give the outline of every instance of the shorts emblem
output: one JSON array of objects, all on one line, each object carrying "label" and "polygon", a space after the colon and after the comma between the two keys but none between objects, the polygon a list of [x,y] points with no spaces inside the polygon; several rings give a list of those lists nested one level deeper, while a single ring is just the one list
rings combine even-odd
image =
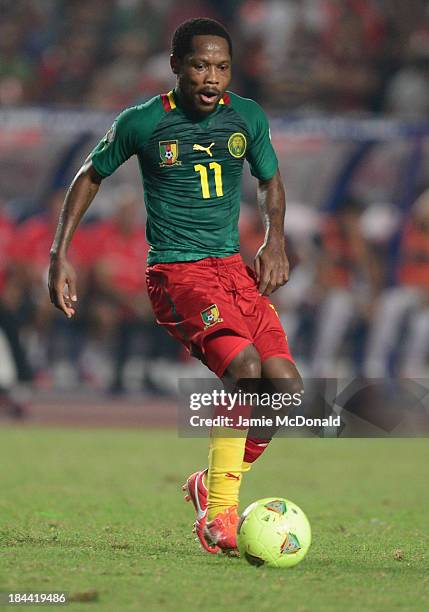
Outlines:
[{"label": "shorts emblem", "polygon": [[212,326],[218,323],[223,322],[223,318],[220,317],[219,309],[215,303],[209,307],[201,311],[202,320],[205,326],[204,329],[207,329]]}]

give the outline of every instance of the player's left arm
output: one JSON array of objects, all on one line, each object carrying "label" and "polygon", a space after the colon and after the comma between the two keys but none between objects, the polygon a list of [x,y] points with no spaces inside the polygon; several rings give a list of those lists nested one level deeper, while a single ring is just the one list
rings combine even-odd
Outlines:
[{"label": "player's left arm", "polygon": [[261,295],[269,295],[287,282],[289,275],[289,264],[285,249],[284,223],[285,213],[285,192],[279,169],[276,174],[268,180],[258,180],[257,198],[266,232],[264,242],[256,254],[254,261],[258,284],[258,288]]}]

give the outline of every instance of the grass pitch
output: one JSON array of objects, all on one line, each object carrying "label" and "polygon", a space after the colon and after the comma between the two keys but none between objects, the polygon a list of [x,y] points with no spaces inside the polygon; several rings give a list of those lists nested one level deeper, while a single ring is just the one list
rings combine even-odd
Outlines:
[{"label": "grass pitch", "polygon": [[67,591],[76,600],[66,610],[177,610],[287,610],[298,611],[339,610],[429,610],[429,442],[423,439],[393,440],[360,440],[276,439],[263,458],[246,477],[242,489],[242,508],[257,498],[277,495],[291,498],[303,508],[312,523],[313,544],[306,559],[294,569],[284,570],[251,567],[243,560],[206,555],[199,549],[190,532],[194,514],[182,500],[180,485],[189,472],[205,465],[207,440],[178,439],[174,432],[152,431],[34,429],[2,428],[0,434],[0,591]]}]

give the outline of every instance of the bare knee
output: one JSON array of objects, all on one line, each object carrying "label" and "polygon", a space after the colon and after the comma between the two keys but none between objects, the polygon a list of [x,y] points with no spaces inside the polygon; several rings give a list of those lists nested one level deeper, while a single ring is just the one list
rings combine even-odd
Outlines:
[{"label": "bare knee", "polygon": [[276,357],[272,357],[263,362],[262,369],[262,378],[272,382],[276,388],[284,389],[291,393],[302,393],[304,389],[304,385],[301,377],[295,365],[288,359]]},{"label": "bare knee", "polygon": [[225,372],[224,377],[235,380],[246,379],[259,379],[261,376],[261,362],[259,354],[255,347],[253,345],[249,345],[238,354],[231,362]]}]

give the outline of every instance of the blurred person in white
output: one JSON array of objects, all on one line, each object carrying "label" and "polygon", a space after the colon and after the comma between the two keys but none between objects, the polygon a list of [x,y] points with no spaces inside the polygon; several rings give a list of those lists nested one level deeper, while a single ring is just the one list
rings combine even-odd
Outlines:
[{"label": "blurred person in white", "polygon": [[413,206],[410,218],[404,230],[401,241],[397,274],[398,285],[387,289],[382,293],[377,306],[368,343],[365,364],[365,374],[369,377],[385,377],[392,373],[390,366],[392,357],[399,351],[400,359],[398,367],[394,368],[395,372],[403,376],[417,378],[424,377],[428,374],[429,338],[429,188],[417,200]]},{"label": "blurred person in white", "polygon": [[334,377],[341,374],[338,361],[346,339],[353,323],[363,319],[365,321],[370,315],[372,301],[377,291],[378,280],[377,265],[362,234],[360,222],[363,211],[361,202],[349,196],[337,212],[326,217],[321,229],[319,262],[316,277],[319,293],[319,305],[313,342],[314,349],[310,367],[311,376],[320,377]]},{"label": "blurred person in white", "polygon": [[24,297],[24,289],[22,279],[19,275],[12,259],[16,226],[15,222],[6,211],[5,203],[0,199],[0,417],[4,415],[14,417],[19,417],[23,415],[23,407],[15,394],[17,387],[16,383],[21,386],[32,381],[32,371],[28,361],[26,353],[20,337],[21,325],[21,313]]},{"label": "blurred person in white", "polygon": [[[310,332],[307,323],[319,298],[317,286],[317,262],[319,256],[314,238],[318,234],[320,222],[320,215],[317,209],[310,205],[291,200],[288,204],[288,222],[285,228],[285,236],[288,252],[290,267],[293,271],[286,290],[279,289],[272,298],[273,303],[283,326],[288,330],[287,336],[289,344],[295,346],[295,352],[304,357],[301,366],[305,370]],[[240,232],[240,246],[243,259],[248,265],[252,264],[254,251],[264,238],[264,231],[258,211],[253,207],[243,202],[241,206],[239,226]]]},{"label": "blurred person in white", "polygon": [[295,351],[304,362],[300,365],[306,372],[308,349],[311,332],[310,325],[311,317],[318,299],[317,276],[319,255],[315,238],[319,234],[320,220],[320,213],[318,209],[306,203],[291,200],[288,204],[288,222],[285,228],[285,236],[290,266],[293,271],[286,290],[279,290],[273,297],[273,302],[283,325],[288,331],[287,337],[290,344],[296,347]]},{"label": "blurred person in white", "polygon": [[385,109],[398,118],[409,120],[423,119],[429,117],[429,23],[425,26],[421,25],[415,29],[409,37],[408,44],[404,53],[403,64],[398,71],[394,74],[387,87],[385,97]]}]

